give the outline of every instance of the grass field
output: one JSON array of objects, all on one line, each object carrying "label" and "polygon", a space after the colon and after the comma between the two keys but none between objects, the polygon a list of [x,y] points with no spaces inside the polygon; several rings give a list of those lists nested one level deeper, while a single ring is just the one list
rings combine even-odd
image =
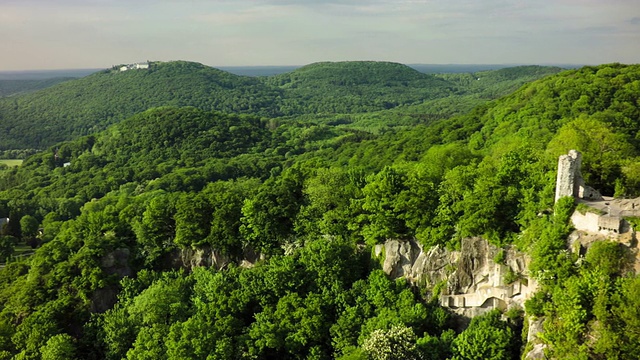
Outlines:
[{"label": "grass field", "polygon": [[[25,243],[21,241],[21,242],[17,244],[14,248],[14,252],[12,256],[12,260],[10,261],[16,261],[22,259],[24,259],[30,257],[36,251],[32,247],[25,244]],[[3,268],[6,264],[5,259],[0,259],[0,268]]]},{"label": "grass field", "polygon": [[16,166],[20,166],[22,164],[23,160],[19,159],[5,159],[7,160],[0,159],[0,164],[5,164],[10,167]]}]

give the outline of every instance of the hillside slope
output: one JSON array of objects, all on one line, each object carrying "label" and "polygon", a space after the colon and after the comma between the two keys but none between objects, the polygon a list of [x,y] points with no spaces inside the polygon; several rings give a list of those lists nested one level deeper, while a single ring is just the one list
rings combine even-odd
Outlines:
[{"label": "hillside slope", "polygon": [[471,150],[482,155],[500,156],[520,146],[530,146],[542,155],[547,154],[550,167],[557,161],[557,156],[573,148],[581,150],[584,155],[583,174],[607,195],[613,195],[616,181],[629,184],[631,194],[638,194],[640,190],[640,170],[631,159],[640,153],[640,65],[609,64],[567,71],[524,85],[514,93],[481,105],[466,114],[416,127],[385,134],[375,140],[356,146],[349,144],[339,149],[341,162],[347,163],[350,157],[363,159],[373,164],[389,164],[396,160],[418,161],[423,153],[435,143],[446,143],[465,140]]},{"label": "hillside slope", "polygon": [[305,66],[288,73],[266,78],[266,83],[284,90],[285,98],[282,112],[287,115],[303,112],[308,113],[354,113],[388,109],[401,105],[416,104],[429,99],[445,97],[455,92],[452,84],[430,75],[421,73],[405,65],[395,63],[377,62],[342,62],[340,63],[317,63]]},{"label": "hillside slope", "polygon": [[449,96],[430,98],[418,103],[406,104],[385,110],[354,114],[318,114],[309,117],[316,121],[343,127],[367,131],[373,133],[379,133],[394,129],[411,127],[420,124],[430,124],[435,121],[469,113],[473,109],[488,102],[510,94],[526,83],[559,73],[565,70],[557,67],[537,66],[519,66],[517,67],[471,73],[441,74],[435,76],[439,79],[443,79],[450,83],[449,88],[453,91]]},{"label": "hillside slope", "polygon": [[276,98],[280,95],[278,91],[264,86],[254,78],[237,76],[199,64],[186,62],[154,63],[149,70],[137,70],[122,72],[115,70],[107,70],[76,80],[63,83],[32,94],[0,100],[0,149],[27,147],[40,148],[68,139],[93,133],[134,114],[155,106],[194,106],[204,109],[213,109],[233,113],[254,113],[260,115],[273,115],[277,113]]},{"label": "hillside slope", "polygon": [[74,79],[70,77],[59,77],[40,80],[18,80],[0,79],[0,98],[4,97],[11,96],[32,92],[53,86],[60,83]]},{"label": "hillside slope", "polygon": [[434,76],[448,81],[477,95],[482,98],[493,99],[504,96],[516,90],[526,83],[534,81],[538,79],[564,71],[564,69],[558,67],[529,65],[531,66],[519,66],[494,70],[482,71],[474,73],[440,74]]},{"label": "hillside slope", "polygon": [[[404,65],[392,63],[362,62],[323,63],[309,65],[286,74],[263,78],[241,77],[196,63],[184,62],[152,63],[150,70],[118,71],[117,67],[30,94],[0,100],[0,149],[43,148],[62,141],[97,132],[136,113],[158,106],[193,106],[205,110],[216,110],[228,113],[246,113],[270,117],[288,115],[294,117],[308,114],[312,118],[322,115],[366,113],[445,98],[449,109],[458,108],[456,104],[469,103],[468,99],[458,97],[484,92],[486,88],[459,83],[454,84],[440,78],[420,73]],[[537,70],[535,74],[523,75],[525,79],[536,78],[546,74]],[[459,106],[463,110],[469,106]]]}]

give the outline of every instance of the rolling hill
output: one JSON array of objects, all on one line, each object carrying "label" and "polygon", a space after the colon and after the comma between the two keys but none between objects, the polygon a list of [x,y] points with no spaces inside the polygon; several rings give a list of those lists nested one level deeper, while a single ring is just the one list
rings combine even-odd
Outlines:
[{"label": "rolling hill", "polygon": [[276,100],[279,94],[277,90],[269,88],[254,78],[237,76],[199,64],[187,62],[171,62],[152,65],[151,69],[121,72],[116,69],[107,70],[76,80],[70,81],[27,95],[0,100],[0,148],[4,149],[25,147],[40,148],[68,139],[93,133],[134,114],[155,106],[194,106],[204,109],[214,109],[232,113],[253,113],[265,116],[277,115]]},{"label": "rolling hill", "polygon": [[[256,78],[236,75],[192,62],[177,61],[165,63],[153,63],[148,70],[119,71],[117,66],[76,80],[69,81],[29,94],[0,99],[0,150],[31,148],[41,149],[61,141],[97,132],[134,114],[158,106],[192,106],[205,110],[215,110],[227,113],[243,113],[266,117],[310,115],[311,118],[325,115],[366,113],[408,106],[418,106],[426,102],[448,99],[450,108],[468,100],[460,97],[483,93],[490,90],[501,95],[512,88],[500,88],[502,79],[496,78],[484,86],[466,84],[459,80],[453,81],[421,73],[407,66],[395,63],[365,62],[317,63],[297,69],[292,72],[269,77]],[[514,81],[526,81],[559,71],[556,67],[518,70],[516,78],[510,77],[503,80],[513,85]],[[473,101],[474,105],[485,100]]]},{"label": "rolling hill", "polygon": [[70,80],[75,79],[70,77],[58,77],[56,78],[38,80],[22,80],[0,79],[0,98],[32,92],[46,88]]},{"label": "rolling hill", "polygon": [[454,93],[455,89],[451,83],[427,74],[421,73],[405,65],[395,63],[363,62],[317,63],[305,66],[288,73],[278,75],[264,79],[265,83],[284,90],[284,98],[281,112],[286,115],[293,115],[301,113],[312,114],[360,113],[394,108],[401,105],[417,104],[430,99],[446,97]]}]

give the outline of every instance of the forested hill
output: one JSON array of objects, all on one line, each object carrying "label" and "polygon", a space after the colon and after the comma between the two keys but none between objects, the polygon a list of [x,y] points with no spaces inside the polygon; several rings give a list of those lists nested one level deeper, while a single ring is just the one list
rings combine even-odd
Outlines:
[{"label": "forested hill", "polygon": [[517,91],[476,112],[476,116],[468,117],[464,121],[483,124],[482,129],[470,136],[470,147],[475,148],[485,148],[506,149],[523,143],[539,148],[547,148],[555,155],[571,144],[585,153],[585,157],[590,159],[583,169],[588,175],[593,169],[595,173],[587,177],[587,181],[609,195],[613,195],[615,183],[632,179],[636,182],[640,181],[640,174],[636,168],[625,167],[623,159],[638,154],[640,147],[640,65],[609,64],[595,67],[591,66],[569,71],[528,84]]},{"label": "forested hill", "polygon": [[14,96],[20,94],[32,92],[58,84],[62,82],[75,79],[71,77],[57,77],[55,78],[31,80],[15,79],[0,79],[0,98],[10,96]]},{"label": "forested hill", "polygon": [[[615,183],[627,183],[634,188],[633,194],[640,192],[640,168],[628,159],[640,154],[640,65],[606,64],[567,71],[526,84],[512,94],[482,105],[463,115],[438,123],[431,128],[419,127],[385,135],[380,146],[373,142],[357,148],[350,148],[354,155],[367,153],[390,154],[370,158],[373,162],[385,164],[396,158],[416,160],[420,154],[435,142],[468,141],[470,150],[494,153],[498,156],[520,146],[530,146],[542,154],[547,151],[555,163],[555,157],[571,147],[580,149],[588,160],[583,165],[583,172],[589,182],[609,195],[613,195]],[[469,76],[455,74],[457,78]]]},{"label": "forested hill", "polygon": [[[192,62],[177,61],[165,63],[151,63],[151,69],[120,72],[117,67],[76,80],[67,82],[30,94],[0,100],[0,149],[44,148],[57,142],[97,132],[136,113],[158,106],[193,106],[205,110],[216,110],[228,113],[247,113],[267,117],[351,113],[371,112],[445,98],[455,106],[456,97],[484,93],[489,89],[499,95],[507,94],[498,81],[472,85],[423,74],[401,64],[369,62],[320,63],[307,66],[286,74],[262,78],[242,77]],[[560,71],[556,68],[536,68],[533,72],[521,70],[522,79],[529,80]],[[484,101],[473,100],[472,105]],[[466,102],[468,98],[463,98],[458,102]],[[461,105],[462,110],[469,107]]]},{"label": "forested hill", "polygon": [[474,93],[478,92],[482,97],[489,98],[496,98],[504,96],[511,92],[516,90],[523,85],[546,76],[562,72],[563,68],[555,67],[530,65],[528,66],[519,66],[488,71],[483,71],[472,73],[438,74],[437,77],[444,79],[459,86],[465,87],[471,89]]},{"label": "forested hill", "polygon": [[[303,121],[269,119],[248,115],[230,115],[188,107],[163,107],[146,110],[98,133],[56,145],[27,159],[20,168],[0,170],[0,218],[11,218],[0,240],[0,256],[11,260],[0,272],[0,358],[53,359],[238,359],[376,359],[379,354],[397,354],[400,359],[519,359],[526,350],[520,340],[526,337],[523,313],[545,319],[543,341],[552,359],[578,358],[637,359],[640,341],[640,278],[629,270],[629,248],[616,242],[599,241],[584,253],[566,249],[574,203],[567,197],[553,204],[557,157],[573,148],[583,152],[583,173],[588,183],[599,188],[612,183],[617,196],[640,196],[640,147],[638,142],[640,67],[612,64],[566,72],[527,85],[513,94],[484,105],[463,116],[380,135]],[[421,284],[413,290],[404,281],[388,279],[372,254],[373,246],[391,239],[413,239],[426,247],[459,248],[462,238],[479,236],[498,246],[513,245],[532,257],[527,273],[539,283],[539,292],[520,309],[511,309],[507,323],[496,312],[474,319],[465,331],[455,330],[449,313],[438,305],[438,284]],[[212,267],[181,271],[178,258],[189,263],[189,254],[203,258],[208,251],[230,259],[221,271]],[[11,259],[16,243],[38,247],[30,258]],[[255,251],[265,256],[251,267],[234,266]]]},{"label": "forested hill", "polygon": [[230,113],[253,113],[265,116],[277,115],[277,99],[280,92],[264,85],[258,79],[238,76],[199,64],[179,61],[153,64],[149,70],[134,70],[122,72],[117,69],[106,70],[80,79],[63,83],[32,94],[0,100],[0,148],[39,148],[53,144],[59,141],[93,133],[103,129],[108,125],[152,107],[169,105],[178,106],[194,106],[204,109],[215,109]]},{"label": "forested hill", "polygon": [[316,63],[297,69],[292,72],[278,75],[265,79],[266,83],[284,90],[284,98],[281,111],[287,115],[303,113],[349,113],[388,109],[401,105],[418,104],[426,100],[445,97],[462,90],[447,81],[420,72],[402,64],[381,62],[344,62],[340,63]]}]

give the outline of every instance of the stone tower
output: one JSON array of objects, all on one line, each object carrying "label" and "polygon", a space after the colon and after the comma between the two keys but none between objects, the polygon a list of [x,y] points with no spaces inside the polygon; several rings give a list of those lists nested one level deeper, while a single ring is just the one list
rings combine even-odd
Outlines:
[{"label": "stone tower", "polygon": [[555,201],[562,197],[571,196],[577,199],[581,199],[593,201],[603,200],[602,196],[597,190],[585,185],[580,169],[581,169],[582,156],[580,152],[576,150],[570,150],[567,155],[563,155],[559,156]]},{"label": "stone tower", "polygon": [[555,201],[562,197],[568,196],[572,196],[575,198],[579,197],[580,187],[584,187],[584,182],[580,170],[582,158],[581,153],[576,150],[570,150],[567,155],[563,155],[559,156]]}]

